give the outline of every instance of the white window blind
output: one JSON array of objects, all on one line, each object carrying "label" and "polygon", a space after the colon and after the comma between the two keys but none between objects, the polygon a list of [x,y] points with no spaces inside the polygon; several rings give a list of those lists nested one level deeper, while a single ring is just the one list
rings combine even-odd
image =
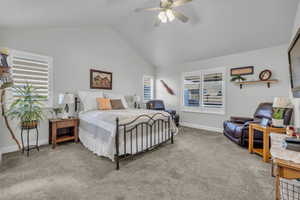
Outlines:
[{"label": "white window blind", "polygon": [[152,99],[153,99],[153,81],[154,81],[152,76],[144,76],[143,81],[143,86],[144,96],[143,94],[144,101],[148,101]]},{"label": "white window blind", "polygon": [[214,107],[223,107],[223,74],[221,73],[204,73],[203,76],[203,106]]},{"label": "white window blind", "polygon": [[216,69],[199,71],[183,73],[183,100],[182,104],[183,108],[183,111],[200,112],[213,113],[220,114],[224,114],[225,110],[224,106],[225,104],[225,83],[224,79],[225,75],[225,68]]},{"label": "white window blind", "polygon": [[12,77],[14,82],[14,86],[23,86],[27,84],[27,83],[33,86],[37,90],[38,95],[46,97],[46,98],[49,103],[51,96],[51,74],[52,58],[50,57],[24,52],[12,50],[10,54],[10,60],[12,68]]},{"label": "white window blind", "polygon": [[198,107],[201,103],[201,93],[200,95],[201,89],[201,82],[200,75],[188,75],[184,77],[184,106],[193,107]]}]

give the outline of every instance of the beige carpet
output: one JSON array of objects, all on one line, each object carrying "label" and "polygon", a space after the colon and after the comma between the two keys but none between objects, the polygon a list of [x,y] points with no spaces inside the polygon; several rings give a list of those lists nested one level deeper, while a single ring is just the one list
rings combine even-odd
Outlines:
[{"label": "beige carpet", "polygon": [[120,171],[116,171],[114,163],[106,159],[95,156],[81,145],[71,143],[60,145],[53,151],[49,146],[41,148],[40,152],[32,151],[29,158],[17,153],[4,155],[0,171],[0,200],[106,200],[236,200],[269,200],[274,199],[273,179],[270,175],[270,164],[263,163],[260,157],[248,153],[246,149],[241,148],[231,142],[221,134],[212,132],[187,128],[182,128],[175,140],[175,144],[168,144],[155,151],[147,153],[131,161],[122,162]]}]

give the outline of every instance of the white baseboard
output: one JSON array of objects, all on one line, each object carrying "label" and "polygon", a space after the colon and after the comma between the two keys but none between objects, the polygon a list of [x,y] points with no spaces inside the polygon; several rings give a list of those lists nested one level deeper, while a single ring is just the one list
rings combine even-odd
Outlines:
[{"label": "white baseboard", "polygon": [[[0,150],[0,154],[2,154],[2,155],[6,153],[14,152],[18,151],[18,149],[17,145],[12,145],[10,146],[2,147]],[[47,139],[42,139],[44,140],[39,140],[39,145],[44,145],[49,144],[49,140]],[[30,141],[30,144],[35,144],[36,141]],[[1,155],[0,157],[1,159]]]},{"label": "white baseboard", "polygon": [[207,126],[203,125],[197,124],[186,122],[180,122],[180,125],[183,126],[189,127],[192,128],[201,129],[211,131],[218,132],[222,133],[223,131],[224,130],[220,128]]}]

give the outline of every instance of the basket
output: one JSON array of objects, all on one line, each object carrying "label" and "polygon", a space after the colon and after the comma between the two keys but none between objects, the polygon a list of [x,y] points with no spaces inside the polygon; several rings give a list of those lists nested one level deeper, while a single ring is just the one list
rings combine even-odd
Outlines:
[{"label": "basket", "polygon": [[281,200],[300,200],[300,181],[293,179],[294,180],[282,179],[281,177],[280,182],[280,194]]}]

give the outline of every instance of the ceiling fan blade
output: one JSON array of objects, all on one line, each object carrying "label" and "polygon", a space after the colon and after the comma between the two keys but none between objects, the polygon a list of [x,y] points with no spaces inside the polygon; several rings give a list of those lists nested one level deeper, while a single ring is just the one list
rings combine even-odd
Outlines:
[{"label": "ceiling fan blade", "polygon": [[161,20],[157,17],[154,23],[154,26],[157,27],[161,24]]},{"label": "ceiling fan blade", "polygon": [[172,5],[173,8],[176,7],[182,6],[183,5],[192,1],[193,0],[176,0],[178,1],[174,1]]},{"label": "ceiling fan blade", "polygon": [[184,15],[181,13],[174,10],[172,10],[175,17],[184,23],[188,22],[189,18]]},{"label": "ceiling fan blade", "polygon": [[164,9],[158,7],[156,8],[139,8],[135,9],[135,12],[146,11],[160,11]]}]

